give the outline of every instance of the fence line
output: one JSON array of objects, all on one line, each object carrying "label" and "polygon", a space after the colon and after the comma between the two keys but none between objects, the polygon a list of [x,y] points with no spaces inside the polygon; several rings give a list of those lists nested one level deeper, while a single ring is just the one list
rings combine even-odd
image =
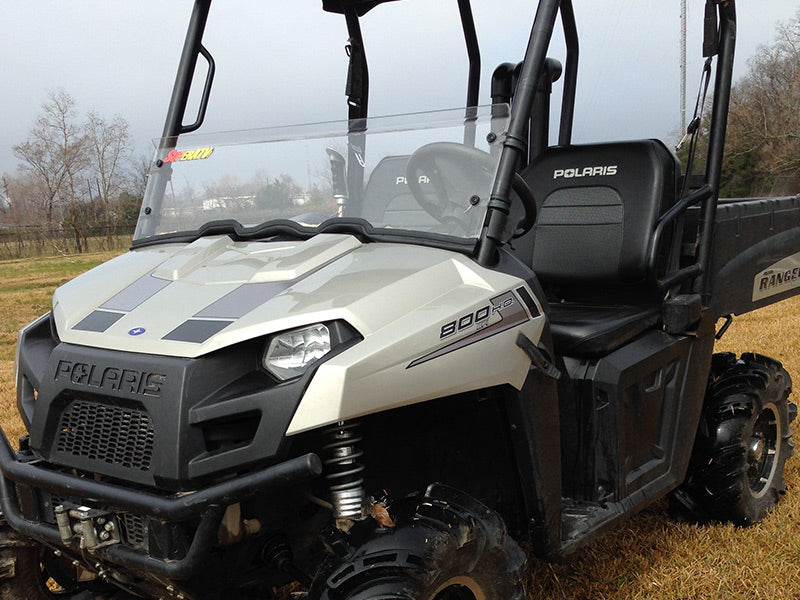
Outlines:
[{"label": "fence line", "polygon": [[54,226],[20,225],[0,225],[0,260],[16,259],[42,256],[67,255],[110,250],[122,250],[129,247],[133,231],[125,231],[123,227],[113,226],[109,227],[97,226],[76,231],[72,228]]}]

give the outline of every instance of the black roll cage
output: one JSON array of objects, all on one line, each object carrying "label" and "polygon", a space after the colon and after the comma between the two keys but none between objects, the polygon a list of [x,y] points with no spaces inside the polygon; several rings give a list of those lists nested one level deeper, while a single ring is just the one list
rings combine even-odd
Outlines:
[{"label": "black roll cage", "polygon": [[[566,52],[558,145],[567,146],[571,144],[577,81],[579,45],[572,0],[539,0],[526,51],[517,76],[509,125],[489,203],[487,221],[478,246],[476,260],[485,267],[496,264],[509,211],[512,182],[515,172],[528,161],[528,134],[540,75],[544,72],[548,50],[559,14],[564,33]],[[670,225],[683,216],[689,207],[699,205],[700,213],[697,249],[694,262],[666,275],[660,284],[668,288],[691,280],[693,292],[702,294],[705,305],[709,296],[709,269],[731,87],[736,31],[735,0],[706,0],[706,7],[716,14],[717,32],[715,50],[717,62],[705,173],[701,187],[684,197],[660,219],[653,236],[652,249],[656,248]],[[199,129],[204,119],[214,74],[214,60],[201,42],[212,0],[195,0],[163,131],[161,151],[174,148],[179,135]],[[368,113],[369,75],[359,19],[377,5],[394,0],[323,0],[323,10],[344,14],[349,34],[348,51],[350,58],[347,87],[351,141],[363,141]],[[457,0],[469,62],[466,104],[468,118],[470,108],[478,105],[481,66],[479,49],[470,0]],[[208,70],[196,119],[192,124],[184,124],[188,98],[198,59],[201,55],[207,60]],[[359,190],[363,181],[363,168],[357,166],[348,170],[347,178],[350,190]],[[165,187],[168,177],[159,177]],[[358,161],[349,159],[348,164],[358,165]]]}]

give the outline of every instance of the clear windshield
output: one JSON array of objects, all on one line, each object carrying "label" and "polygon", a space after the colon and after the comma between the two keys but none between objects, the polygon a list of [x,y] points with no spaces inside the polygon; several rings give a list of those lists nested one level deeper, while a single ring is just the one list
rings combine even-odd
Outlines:
[{"label": "clear windshield", "polygon": [[471,109],[466,119],[464,109],[369,119],[367,128],[357,132],[353,123],[339,122],[203,135],[181,135],[176,146],[157,139],[157,150],[134,239],[138,240],[175,232],[192,232],[213,221],[232,220],[245,227],[259,226],[272,221],[289,221],[312,230],[330,219],[362,219],[377,229],[403,230],[468,238],[478,237],[482,227],[509,113],[507,105]]}]

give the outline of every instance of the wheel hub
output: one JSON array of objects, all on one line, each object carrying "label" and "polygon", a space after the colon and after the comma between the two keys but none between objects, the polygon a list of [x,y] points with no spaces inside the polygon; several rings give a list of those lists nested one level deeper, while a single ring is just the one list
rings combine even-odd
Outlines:
[{"label": "wheel hub", "polygon": [[763,438],[759,437],[753,438],[750,450],[751,458],[750,463],[757,463],[761,461],[763,456],[765,444]]},{"label": "wheel hub", "polygon": [[776,459],[778,446],[781,438],[780,423],[777,412],[777,407],[773,404],[768,404],[763,409],[754,423],[749,445],[747,458],[748,464],[748,475],[750,491],[754,497],[759,498],[769,491],[777,465]]}]

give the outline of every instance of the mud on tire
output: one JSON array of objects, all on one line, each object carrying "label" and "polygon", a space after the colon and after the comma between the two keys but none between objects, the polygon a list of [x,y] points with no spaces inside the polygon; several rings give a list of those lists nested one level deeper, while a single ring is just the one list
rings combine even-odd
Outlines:
[{"label": "mud on tire", "polygon": [[59,558],[50,550],[32,540],[19,535],[8,524],[0,512],[0,600],[132,600],[131,597],[101,582],[90,582],[79,585],[75,580],[75,573],[70,561],[64,557]]},{"label": "mud on tire", "polygon": [[73,598],[72,594],[67,591],[60,593],[51,592],[46,585],[46,576],[42,568],[41,555],[41,547],[35,542],[21,538],[11,529],[0,514],[0,600],[51,600],[55,598]]},{"label": "mud on tire", "polygon": [[796,417],[797,407],[787,400],[792,387],[790,377],[777,360],[748,352],[738,359],[731,352],[714,355],[701,419],[686,479],[673,496],[674,506],[680,506],[690,517],[700,521],[725,521],[744,526],[759,522],[786,490],[783,476],[785,460],[794,453],[790,423]]},{"label": "mud on tire", "polygon": [[502,520],[497,514],[462,492],[448,487],[434,484],[429,487],[424,497],[406,509],[391,510],[396,528],[382,528],[370,521],[355,526],[348,535],[342,534],[332,541],[330,555],[321,568],[309,594],[309,600],[524,600],[524,594],[520,582],[525,565],[525,553],[508,535]]}]

